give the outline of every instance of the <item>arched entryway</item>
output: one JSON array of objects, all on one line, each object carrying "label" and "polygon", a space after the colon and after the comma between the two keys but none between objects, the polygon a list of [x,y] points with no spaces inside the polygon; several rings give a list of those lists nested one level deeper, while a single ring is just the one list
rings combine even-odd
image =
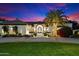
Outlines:
[{"label": "arched entryway", "polygon": [[44,36],[43,31],[44,33],[44,29],[43,25],[37,25],[36,27],[37,37],[39,37]]}]

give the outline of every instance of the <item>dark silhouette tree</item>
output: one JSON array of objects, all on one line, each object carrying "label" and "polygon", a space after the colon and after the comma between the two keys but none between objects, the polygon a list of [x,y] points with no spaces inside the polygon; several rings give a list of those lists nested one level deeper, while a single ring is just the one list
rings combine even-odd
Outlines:
[{"label": "dark silhouette tree", "polygon": [[13,30],[17,35],[18,33],[18,28],[19,27],[15,26],[14,25]]},{"label": "dark silhouette tree", "polygon": [[8,25],[4,25],[2,28],[4,32],[4,33],[9,34],[9,26]]}]

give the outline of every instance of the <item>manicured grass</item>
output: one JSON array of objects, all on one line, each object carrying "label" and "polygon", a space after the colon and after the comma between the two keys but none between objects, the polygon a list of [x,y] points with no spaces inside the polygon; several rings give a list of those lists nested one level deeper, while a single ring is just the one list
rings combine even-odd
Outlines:
[{"label": "manicured grass", "polygon": [[[17,56],[17,55],[22,56],[20,55],[29,56],[55,56],[53,55],[57,56],[55,55],[60,56],[61,55],[62,56],[66,55],[64,56],[68,55],[66,56],[74,55],[72,56],[79,55],[79,44],[63,43],[59,43],[51,42],[47,43],[49,42],[38,42],[40,43],[36,42],[37,43],[33,42],[26,42],[28,43],[24,42],[16,42],[14,43],[0,43],[0,55],[14,55]],[[8,53],[9,54],[7,54],[7,53]]]}]

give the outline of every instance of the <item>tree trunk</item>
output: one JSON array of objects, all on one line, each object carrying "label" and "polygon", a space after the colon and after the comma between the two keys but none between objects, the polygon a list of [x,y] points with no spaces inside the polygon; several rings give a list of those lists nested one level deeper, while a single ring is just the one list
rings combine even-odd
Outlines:
[{"label": "tree trunk", "polygon": [[52,35],[52,37],[57,37],[57,28],[58,24],[57,23],[53,23]]}]

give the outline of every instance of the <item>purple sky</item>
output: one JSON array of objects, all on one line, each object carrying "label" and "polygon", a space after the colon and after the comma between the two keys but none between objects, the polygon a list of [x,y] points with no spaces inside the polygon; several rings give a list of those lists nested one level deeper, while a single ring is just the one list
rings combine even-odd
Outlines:
[{"label": "purple sky", "polygon": [[74,4],[68,3],[70,4],[62,3],[46,3],[48,4],[44,3],[19,3],[13,4],[15,3],[11,4],[13,3],[10,4],[6,3],[2,4],[4,3],[0,4],[0,17],[3,18],[7,19],[8,20],[16,20],[14,19],[18,18],[23,21],[43,21],[43,20],[46,16],[49,10],[58,9],[62,9],[65,13],[65,15],[69,16],[69,20],[72,20],[79,21],[79,4],[75,3],[77,4],[73,3]]}]

